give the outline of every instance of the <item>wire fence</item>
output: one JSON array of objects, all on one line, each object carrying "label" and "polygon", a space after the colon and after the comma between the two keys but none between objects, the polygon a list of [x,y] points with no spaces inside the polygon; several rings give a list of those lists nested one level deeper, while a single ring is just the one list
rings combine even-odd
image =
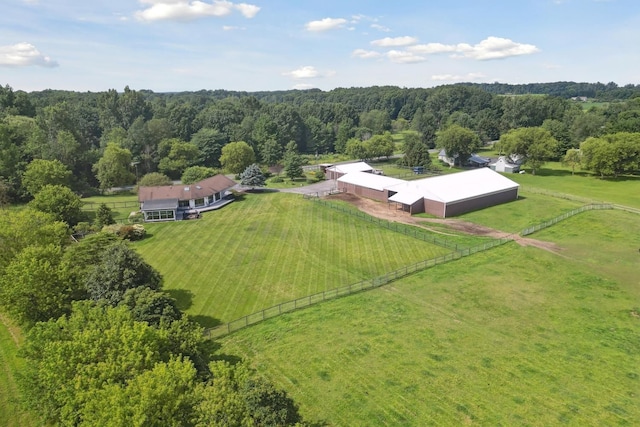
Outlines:
[{"label": "wire fence", "polygon": [[210,339],[218,338],[249,326],[277,316],[303,308],[325,301],[371,289],[377,288],[416,272],[455,260],[502,245],[513,239],[503,238],[490,241],[473,247],[455,251],[439,257],[426,260],[407,266],[374,278],[291,300],[253,313],[219,326],[205,330],[205,336]]},{"label": "wire fence", "polygon": [[559,222],[583,212],[593,210],[609,210],[614,209],[613,204],[589,204],[565,213],[556,217],[552,219],[525,229],[520,232],[520,236],[526,236],[546,228],[553,226]]},{"label": "wire fence", "polygon": [[116,209],[121,208],[125,208],[134,207],[139,208],[139,202],[135,201],[122,201],[120,202],[85,202],[83,205],[83,209],[89,211],[93,211],[98,209],[100,205],[104,204],[110,208]]}]

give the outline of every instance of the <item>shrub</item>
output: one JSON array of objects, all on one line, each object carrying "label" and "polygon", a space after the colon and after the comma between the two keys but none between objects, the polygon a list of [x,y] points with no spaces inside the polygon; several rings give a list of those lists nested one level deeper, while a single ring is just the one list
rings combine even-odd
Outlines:
[{"label": "shrub", "polygon": [[280,183],[284,182],[284,179],[280,176],[274,176],[270,181],[270,182],[275,183]]},{"label": "shrub", "polygon": [[103,227],[102,231],[114,234],[120,238],[124,240],[129,240],[131,241],[140,240],[144,238],[146,234],[146,230],[142,224],[135,224],[131,225],[123,224],[113,224]]}]

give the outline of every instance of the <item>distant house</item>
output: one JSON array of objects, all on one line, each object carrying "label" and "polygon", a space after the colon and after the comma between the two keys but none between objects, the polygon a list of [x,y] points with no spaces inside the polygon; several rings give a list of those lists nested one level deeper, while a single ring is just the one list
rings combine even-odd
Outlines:
[{"label": "distant house", "polygon": [[489,164],[489,168],[497,172],[510,173],[519,173],[521,168],[520,162],[514,162],[511,158],[504,156],[500,156],[497,161]]},{"label": "distant house", "polygon": [[354,172],[359,172],[374,173],[374,168],[365,162],[357,162],[351,163],[340,164],[329,167],[326,168],[325,173],[327,179],[337,179],[344,175]]},{"label": "distant house", "polygon": [[145,221],[149,222],[181,220],[191,215],[220,208],[233,201],[233,197],[229,191],[237,183],[221,174],[219,174],[199,182],[188,185],[178,185],[147,187],[138,187],[138,200],[140,204],[140,209],[143,213]]},{"label": "distant house", "polygon": [[[476,154],[472,154],[465,163],[465,165],[475,167],[485,167],[489,165],[490,161],[489,159],[480,156]],[[443,148],[438,154],[438,159],[442,162],[450,166],[454,166],[456,158],[447,156],[446,152]]]}]

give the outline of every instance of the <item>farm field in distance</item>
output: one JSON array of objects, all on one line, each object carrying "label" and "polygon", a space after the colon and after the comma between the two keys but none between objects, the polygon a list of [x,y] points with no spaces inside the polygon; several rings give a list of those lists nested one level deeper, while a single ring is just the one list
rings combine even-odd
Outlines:
[{"label": "farm field in distance", "polygon": [[244,329],[222,339],[221,354],[243,355],[260,371],[290,392],[306,417],[333,425],[633,425],[640,417],[640,274],[638,261],[640,242],[640,222],[635,214],[618,211],[591,211],[579,215],[532,236],[554,242],[562,248],[558,254],[512,243],[406,277],[383,288],[325,303]]}]

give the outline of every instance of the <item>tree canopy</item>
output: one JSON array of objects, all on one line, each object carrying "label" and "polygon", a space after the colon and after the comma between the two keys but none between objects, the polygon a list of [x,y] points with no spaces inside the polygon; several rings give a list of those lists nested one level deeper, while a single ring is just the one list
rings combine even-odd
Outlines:
[{"label": "tree canopy", "polygon": [[471,130],[455,124],[437,133],[436,144],[440,148],[444,149],[448,157],[452,158],[459,165],[465,165],[470,156],[480,148],[482,143],[478,135]]},{"label": "tree canopy", "polygon": [[501,136],[499,143],[500,150],[510,156],[518,156],[523,159],[525,164],[532,168],[532,174],[549,159],[554,155],[558,143],[548,130],[541,127],[531,127],[529,128],[521,128],[512,130]]}]

